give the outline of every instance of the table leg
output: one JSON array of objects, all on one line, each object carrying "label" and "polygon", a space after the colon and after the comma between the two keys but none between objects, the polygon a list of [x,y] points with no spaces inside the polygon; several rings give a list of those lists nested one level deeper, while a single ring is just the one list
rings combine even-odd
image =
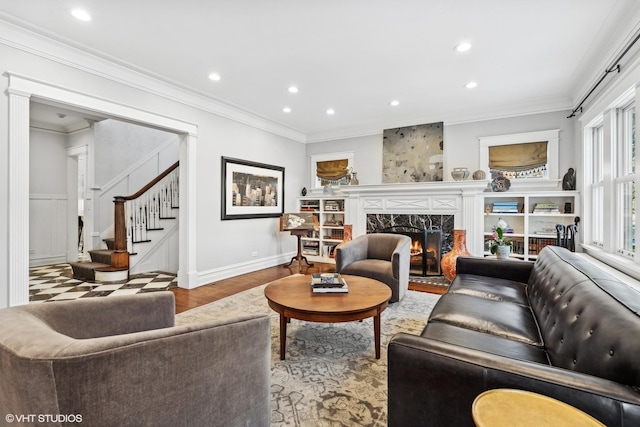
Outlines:
[{"label": "table leg", "polygon": [[281,313],[280,316],[280,360],[285,360],[286,346],[286,331],[287,327],[286,326],[289,319],[285,317],[283,313]]},{"label": "table leg", "polygon": [[[288,267],[292,265],[294,261],[298,260],[298,264],[300,268],[302,265],[302,261],[304,261],[307,265],[308,266],[314,266],[314,264],[310,263],[309,262],[306,257],[302,255],[302,246],[301,239],[302,235],[300,234],[296,234],[292,231],[292,235],[296,235],[297,237],[297,254],[291,259],[290,263],[284,266],[284,267]],[[304,235],[308,232],[304,231]]]},{"label": "table leg", "polygon": [[374,329],[375,351],[375,355],[376,359],[380,359],[381,332],[381,313],[379,313],[374,316]]}]

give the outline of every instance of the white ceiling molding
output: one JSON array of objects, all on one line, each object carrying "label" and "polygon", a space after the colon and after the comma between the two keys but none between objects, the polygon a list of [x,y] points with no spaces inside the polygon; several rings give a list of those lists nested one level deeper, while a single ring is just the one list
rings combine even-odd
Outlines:
[{"label": "white ceiling molding", "polygon": [[115,60],[109,60],[87,53],[76,48],[56,41],[12,24],[8,22],[0,20],[0,43],[79,70],[158,96],[177,102],[232,120],[299,142],[306,142],[306,136],[301,132],[268,120],[236,107],[195,92],[188,88],[182,87],[174,82],[169,82],[146,71],[134,71],[135,67],[130,64],[119,65]]},{"label": "white ceiling molding", "polygon": [[561,111],[570,111],[571,107],[571,100],[565,98],[554,100],[553,105],[549,108],[549,102],[544,101],[528,104],[524,103],[516,107],[506,107],[499,110],[477,112],[477,114],[459,114],[443,115],[436,117],[429,117],[417,118],[400,122],[389,123],[374,127],[369,128],[347,129],[340,131],[330,131],[318,133],[308,134],[306,139],[307,143],[314,143],[337,140],[374,135],[381,135],[385,129],[391,129],[422,124],[442,121],[447,126],[491,120],[517,117],[556,112]]},{"label": "white ceiling molding", "polygon": [[[629,42],[640,32],[640,2],[636,2],[632,4],[633,10],[628,10],[619,6],[617,11],[609,16],[608,19],[613,21],[620,30],[619,32],[606,34],[604,38],[599,42],[597,46],[593,46],[589,53],[578,66],[574,81],[575,81],[574,88],[572,92],[574,99],[574,105],[581,101],[602,76],[606,70]],[[624,62],[627,63],[636,59],[627,58]],[[629,56],[634,56],[630,52]]]}]

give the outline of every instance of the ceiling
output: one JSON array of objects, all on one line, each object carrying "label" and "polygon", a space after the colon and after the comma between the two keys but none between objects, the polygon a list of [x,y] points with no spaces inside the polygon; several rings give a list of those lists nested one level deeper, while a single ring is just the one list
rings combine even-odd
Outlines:
[{"label": "ceiling", "polygon": [[[19,0],[0,3],[0,18],[12,23],[241,110],[305,134],[308,141],[378,132],[382,129],[436,121],[453,123],[574,108],[605,69],[639,22],[640,3],[635,0],[309,0],[183,0],[179,1],[155,0]],[[92,15],[92,20],[84,23],[71,16],[70,10],[81,7]],[[463,40],[473,44],[468,52],[455,52],[454,47]],[[475,90],[463,87],[469,81],[478,82]],[[220,81],[209,80],[209,73],[219,73]],[[287,91],[293,84],[299,89],[298,94]],[[390,106],[392,100],[400,101],[398,106]],[[333,115],[325,113],[331,107]]]}]

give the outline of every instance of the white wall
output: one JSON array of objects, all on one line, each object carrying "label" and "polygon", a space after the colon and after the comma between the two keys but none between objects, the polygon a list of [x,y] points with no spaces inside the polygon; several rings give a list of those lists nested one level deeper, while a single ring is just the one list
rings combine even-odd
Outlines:
[{"label": "white wall", "polygon": [[[492,136],[555,129],[560,129],[559,166],[559,178],[563,175],[569,167],[578,168],[580,164],[574,153],[580,148],[575,133],[575,119],[567,119],[568,111],[554,112],[450,125],[444,124],[444,180],[448,181],[453,180],[450,173],[455,167],[467,167],[471,173],[480,168],[479,159],[479,137]],[[380,134],[311,144],[307,145],[307,176],[306,185],[309,185],[310,175],[310,156],[319,154],[349,151],[354,151],[354,164],[361,184],[380,184],[382,179],[382,131]]]},{"label": "white wall", "polygon": [[30,133],[29,161],[30,165],[29,178],[29,211],[30,215],[29,254],[29,262],[30,266],[44,265],[66,261],[67,239],[67,154],[66,150],[67,140],[66,135],[55,132],[31,128]]},{"label": "white wall", "polygon": [[[113,197],[133,195],[173,164],[179,160],[179,138],[177,134],[118,120],[108,119],[93,124],[94,152],[93,187],[100,189],[93,192],[94,204],[93,227],[88,229],[92,237],[89,245],[91,249],[104,248],[103,238],[113,237],[114,209]],[[176,272],[167,267],[163,271]]]},{"label": "white wall", "polygon": [[175,146],[171,153],[175,156],[171,159],[163,159],[162,164],[157,165],[130,184],[132,191],[136,191],[146,184],[158,174],[158,167],[162,168],[160,172],[178,160],[178,138],[176,134],[116,120],[104,120],[94,124],[95,154],[95,185],[103,186],[141,160],[167,144]]}]

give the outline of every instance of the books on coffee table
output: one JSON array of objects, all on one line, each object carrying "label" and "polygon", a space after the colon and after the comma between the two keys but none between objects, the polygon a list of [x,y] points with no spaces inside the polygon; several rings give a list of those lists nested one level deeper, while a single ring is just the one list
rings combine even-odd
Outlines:
[{"label": "books on coffee table", "polygon": [[311,285],[313,293],[343,293],[348,292],[348,286],[345,280],[337,273],[315,273],[311,275]]}]

